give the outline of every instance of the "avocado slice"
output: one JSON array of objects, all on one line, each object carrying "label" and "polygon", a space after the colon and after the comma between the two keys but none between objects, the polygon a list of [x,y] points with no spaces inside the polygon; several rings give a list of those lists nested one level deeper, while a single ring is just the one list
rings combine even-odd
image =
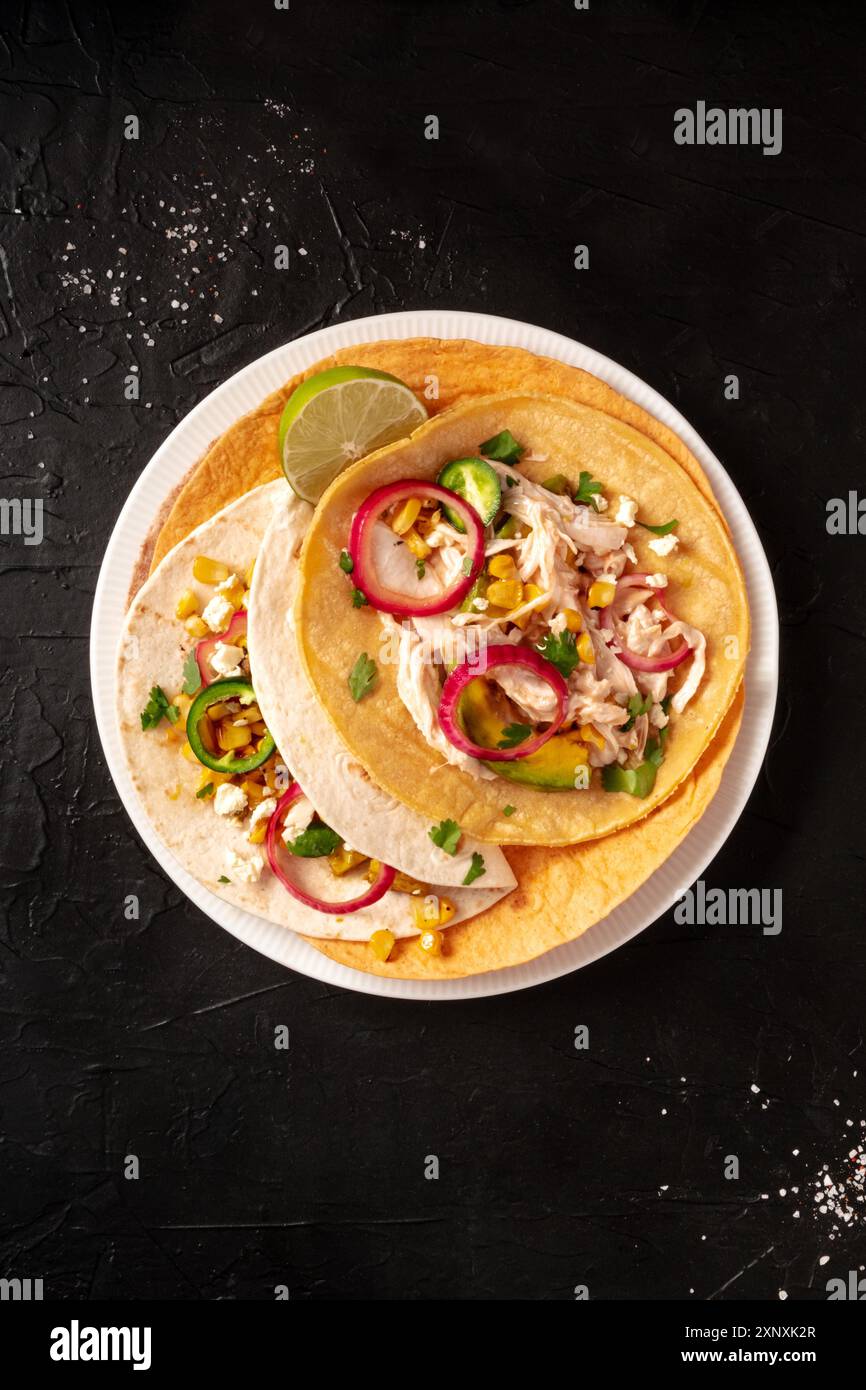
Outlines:
[{"label": "avocado slice", "polygon": [[[574,790],[577,768],[587,765],[588,757],[586,746],[580,742],[576,732],[555,734],[541,749],[523,758],[508,762],[491,761],[484,764],[498,775],[511,781],[554,790]],[[498,712],[495,698],[489,685],[481,678],[470,683],[463,692],[460,705],[460,718],[466,733],[472,741],[483,746],[495,748],[501,738],[504,726],[508,721]]]}]

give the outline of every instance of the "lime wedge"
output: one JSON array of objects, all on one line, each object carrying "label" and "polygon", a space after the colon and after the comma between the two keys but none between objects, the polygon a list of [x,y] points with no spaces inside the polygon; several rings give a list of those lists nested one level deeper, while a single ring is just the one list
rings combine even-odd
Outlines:
[{"label": "lime wedge", "polygon": [[284,472],[294,492],[314,505],[342,469],[377,449],[407,436],[427,419],[427,412],[408,386],[393,376],[366,367],[344,366],[323,371],[307,379],[291,395],[282,413],[279,430],[279,444]]}]

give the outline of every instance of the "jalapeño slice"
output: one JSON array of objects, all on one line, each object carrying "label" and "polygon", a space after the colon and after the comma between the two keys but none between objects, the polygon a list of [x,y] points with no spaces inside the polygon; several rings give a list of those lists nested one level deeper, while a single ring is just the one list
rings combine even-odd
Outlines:
[{"label": "jalape\u00f1o slice", "polygon": [[263,735],[257,752],[245,758],[238,758],[234,750],[230,750],[219,756],[210,753],[205,746],[199,731],[202,719],[206,718],[208,709],[215,704],[231,699],[249,697],[251,703],[255,699],[253,688],[249,681],[241,679],[223,679],[212,683],[201,690],[194,700],[189,710],[186,727],[187,739],[196,758],[207,768],[226,774],[245,773],[259,768],[274,752],[275,742],[269,732]]},{"label": "jalape\u00f1o slice", "polygon": [[[485,526],[491,522],[499,509],[501,501],[501,489],[499,479],[494,469],[483,459],[470,457],[456,460],[449,463],[441,470],[436,483],[456,493],[472,506]],[[461,533],[465,530],[463,523],[453,510],[446,505],[444,510],[449,522]]]}]

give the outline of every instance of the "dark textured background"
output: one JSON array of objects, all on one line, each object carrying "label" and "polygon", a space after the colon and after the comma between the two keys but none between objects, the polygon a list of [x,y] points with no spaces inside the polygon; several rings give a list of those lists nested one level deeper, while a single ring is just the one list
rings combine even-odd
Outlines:
[{"label": "dark textured background", "polygon": [[[0,1273],[44,1278],[51,1297],[271,1298],[278,1282],[299,1298],[567,1298],[579,1282],[596,1298],[823,1297],[825,1280],[863,1263],[866,1212],[845,1231],[812,1201],[816,1175],[844,1176],[852,1136],[865,1134],[863,863],[864,538],[827,536],[824,501],[863,480],[864,21],[856,6],[592,2],[586,14],[566,0],[421,4],[296,1],[282,14],[267,0],[226,3],[4,3],[0,44],[0,400],[5,497],[43,496],[48,533],[40,549],[3,537],[2,868],[5,901],[0,949]],[[219,381],[277,344],[337,319],[414,306],[460,307],[521,317],[577,337],[631,368],[678,405],[725,462],[751,509],[772,563],[782,615],[782,688],[769,762],[740,825],[705,877],[713,885],[783,887],[784,932],[770,939],[751,927],[677,927],[669,914],[628,947],[579,974],[520,996],[450,1006],[388,1002],[328,989],[254,955],[189,906],[137,841],[108,779],[92,720],[87,668],[89,613],[101,555],[127,491],[170,428]],[[784,108],[784,150],[773,159],[752,148],[680,148],[673,143],[673,109],[697,101]],[[141,402],[124,403],[123,377],[139,367]],[[291,1051],[273,1051],[274,1024],[291,1027]],[[289,271],[272,269],[275,243],[293,248]],[[442,119],[438,144],[421,138],[428,112]],[[572,269],[576,242],[590,245],[590,271]],[[125,894],[141,896],[141,921],[123,919]],[[140,1156],[141,1180],[123,1180],[124,1154]],[[572,1048],[577,1024],[590,1025],[591,1051]],[[727,373],[740,375],[740,401],[722,398]],[[721,1176],[727,1153],[741,1159],[739,1182]],[[123,140],[126,114],[140,117],[141,139]],[[422,1178],[428,1153],[442,1162],[439,1182]]]}]

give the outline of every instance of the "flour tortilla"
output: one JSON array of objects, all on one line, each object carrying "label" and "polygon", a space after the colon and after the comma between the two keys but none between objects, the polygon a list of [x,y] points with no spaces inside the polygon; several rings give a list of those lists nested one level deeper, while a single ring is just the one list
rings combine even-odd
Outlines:
[{"label": "flour tortilla", "polygon": [[[295,622],[304,664],[313,689],[351,752],[380,786],[433,821],[449,817],[479,839],[499,844],[564,845],[599,838],[642,818],[665,800],[691,771],[711,741],[740,686],[749,642],[749,620],[744,581],[730,539],[715,509],[676,462],[658,446],[630,426],[596,410],[549,397],[498,396],[465,403],[421,426],[410,438],[369,455],[337,478],[319,502],[302,549]],[[554,792],[497,777],[485,781],[451,764],[425,740],[397,692],[397,668],[385,649],[387,637],[373,607],[354,608],[338,557],[347,544],[353,515],[376,487],[408,478],[433,481],[448,460],[477,454],[481,442],[507,428],[527,450],[520,471],[536,483],[561,472],[577,486],[582,469],[601,480],[607,493],[637,499],[640,515],[656,522],[678,517],[679,548],[662,562],[647,548],[652,535],[639,527],[629,533],[641,570],[664,571],[670,579],[665,598],[677,616],[701,630],[707,638],[706,671],[698,691],[682,713],[676,713],[653,791],[645,798],[603,791],[596,778],[588,790]],[[378,659],[378,681],[359,703],[353,699],[346,679],[361,652]]]},{"label": "flour tortilla", "polygon": [[[193,587],[203,605],[214,591],[192,579],[192,562],[199,553],[220,560],[241,576],[249,570],[278,501],[284,501],[287,485],[281,481],[260,487],[241,497],[195,530],[168,553],[136,597],[128,613],[120,645],[117,676],[117,716],[130,777],[152,825],[177,861],[215,894],[270,921],[311,937],[366,941],[375,929],[388,928],[397,938],[417,936],[410,895],[390,891],[377,904],[344,917],[316,912],[291,897],[266,867],[258,883],[241,883],[228,859],[232,852],[247,860],[264,855],[263,847],[248,844],[247,828],[215,813],[211,800],[198,800],[194,794],[202,769],[180,756],[183,728],[171,729],[166,720],[155,730],[141,731],[140,716],[152,685],[160,685],[170,700],[179,691],[184,657],[194,644],[173,611],[182,590]],[[470,888],[447,885],[447,895],[456,908],[452,922],[460,922],[498,901],[514,882],[504,861],[495,857],[500,887],[478,882]],[[335,880],[324,860],[295,860],[292,868],[304,888],[320,897],[356,896],[360,891],[357,876]],[[394,864],[390,846],[384,842],[377,846],[377,858]],[[341,817],[351,828],[351,805]],[[398,817],[411,815],[400,808]],[[291,752],[284,757],[291,767]]]},{"label": "flour tortilla", "polygon": [[431,822],[380,790],[350,753],[311,690],[304,673],[292,618],[298,555],[314,509],[283,486],[276,497],[273,515],[258,553],[248,607],[248,641],[258,703],[270,732],[290,759],[293,772],[310,797],[323,820],[357,850],[372,857],[382,858],[418,880],[443,886],[463,884],[475,852],[483,852],[485,874],[475,882],[486,888],[514,889],[516,880],[500,849],[463,836],[456,855],[447,854],[430,839]]}]

